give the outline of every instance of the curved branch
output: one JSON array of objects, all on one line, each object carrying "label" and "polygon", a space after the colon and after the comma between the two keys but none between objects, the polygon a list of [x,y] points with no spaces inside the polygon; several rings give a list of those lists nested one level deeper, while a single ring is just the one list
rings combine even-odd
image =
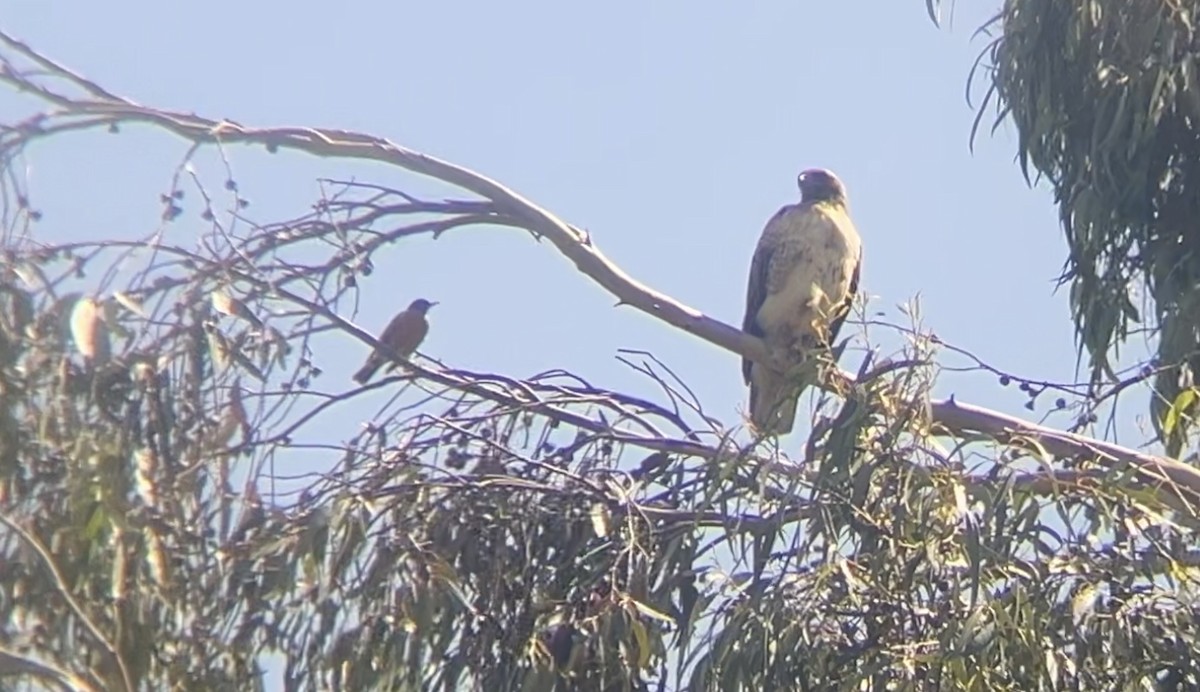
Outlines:
[{"label": "curved branch", "polygon": [[[630,305],[723,348],[761,362],[771,359],[762,341],[636,281],[604,255],[588,235],[503,184],[455,164],[401,146],[386,139],[351,131],[317,128],[249,128],[227,120],[217,121],[193,115],[138,106],[120,98],[106,101],[69,102],[69,118],[104,116],[114,123],[122,121],[144,122],[166,129],[194,143],[260,144],[272,151],[283,148],[322,157],[370,160],[386,163],[463,188],[493,202],[499,210],[524,222],[527,228],[550,241],[579,270],[618,298],[619,304]],[[20,76],[6,71],[0,78],[24,89],[35,90],[35,86]],[[0,31],[0,37],[33,59],[37,53]]]},{"label": "curved branch", "polygon": [[28,676],[42,679],[67,692],[92,692],[96,688],[78,676],[61,669],[39,661],[11,650],[0,648],[0,677],[10,677]]},{"label": "curved branch", "polygon": [[[37,126],[0,133],[0,148],[26,142],[54,131],[54,125],[82,122],[92,126],[138,121],[159,127],[197,144],[236,143],[261,145],[272,151],[284,148],[316,156],[377,161],[455,185],[492,202],[499,213],[519,221],[524,227],[550,242],[584,274],[616,297],[619,304],[629,305],[733,353],[764,363],[771,360],[763,341],[688,306],[635,280],[603,254],[588,234],[498,182],[461,166],[397,145],[387,139],[344,130],[294,127],[250,128],[227,120],[217,121],[189,114],[143,107],[104,92],[82,78],[54,65],[0,30],[0,39],[25,56],[87,91],[95,100],[75,100],[57,93],[10,68],[0,72],[0,80],[64,108],[39,120]],[[1182,500],[1181,488],[1200,498],[1200,471],[1179,462],[1075,434],[1062,432],[990,410],[956,402],[953,398],[929,404],[933,421],[952,433],[984,433],[1011,445],[1028,447],[1031,442],[1057,457],[1091,459],[1112,470],[1129,464],[1147,479],[1168,487]],[[660,451],[709,454],[717,450],[695,442],[638,440],[623,440]],[[461,386],[479,395],[495,399],[496,394],[473,382],[428,369],[418,369],[420,375],[450,385]],[[594,427],[595,421],[559,410],[552,413],[586,429]],[[349,331],[366,343],[376,343],[367,333],[352,327]],[[321,311],[345,329],[351,326],[329,311]],[[542,401],[521,402],[540,409]]]},{"label": "curved branch", "polygon": [[0,522],[20,537],[37,555],[53,580],[58,590],[70,609],[79,619],[84,627],[110,655],[115,663],[121,677],[124,688],[130,692],[136,689],[130,672],[115,642],[108,638],[96,623],[88,614],[81,603],[73,596],[67,582],[50,552],[40,541],[21,526],[4,515],[0,513]]},{"label": "curved branch", "polygon": [[1136,470],[1143,480],[1171,493],[1193,513],[1197,510],[1192,504],[1200,501],[1200,471],[1184,463],[1167,458],[1146,454],[1133,449],[1072,433],[1060,431],[1012,416],[973,405],[961,403],[952,398],[931,403],[932,420],[954,434],[980,433],[1014,447],[1033,448],[1059,458],[1090,460],[1109,470],[1116,471],[1126,466]]}]

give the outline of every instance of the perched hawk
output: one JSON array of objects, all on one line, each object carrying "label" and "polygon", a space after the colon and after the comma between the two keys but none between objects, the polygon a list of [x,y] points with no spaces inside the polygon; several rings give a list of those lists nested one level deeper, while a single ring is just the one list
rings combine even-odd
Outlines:
[{"label": "perched hawk", "polygon": [[364,385],[382,365],[391,362],[394,369],[396,363],[395,358],[408,359],[424,339],[428,331],[428,323],[426,317],[428,310],[437,303],[422,299],[416,299],[403,311],[399,313],[391,320],[378,340],[381,344],[390,348],[393,353],[385,353],[378,349],[372,351],[365,363],[353,376],[354,381]]},{"label": "perched hawk", "polygon": [[[783,207],[766,224],[755,251],[750,271],[743,330],[764,340],[770,352],[793,369],[819,348],[830,348],[848,312],[857,289],[862,253],[861,240],[848,214],[846,191],[841,181],[830,171],[812,168],[799,174],[800,203]],[[795,375],[771,370],[766,365],[743,359],[743,376],[750,389],[749,417],[756,428],[764,434],[786,434],[792,430],[800,393],[810,382],[796,381]]]}]

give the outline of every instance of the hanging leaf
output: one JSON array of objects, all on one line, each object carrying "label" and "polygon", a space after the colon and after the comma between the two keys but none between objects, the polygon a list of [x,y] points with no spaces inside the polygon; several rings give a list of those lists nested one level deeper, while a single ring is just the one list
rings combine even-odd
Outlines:
[{"label": "hanging leaf", "polygon": [[215,290],[210,295],[211,301],[215,310],[221,314],[246,320],[259,329],[263,326],[262,321],[239,299],[231,295],[226,290]]},{"label": "hanging leaf", "polygon": [[227,339],[216,327],[206,330],[210,355],[216,369],[223,371],[229,366],[231,358],[231,351],[229,343]]},{"label": "hanging leaf", "polygon": [[138,316],[144,319],[149,319],[149,315],[145,311],[141,303],[124,292],[118,291],[113,293],[113,297],[119,304]]},{"label": "hanging leaf", "polygon": [[108,334],[102,318],[102,307],[96,301],[89,297],[83,297],[76,302],[72,311],[70,321],[72,338],[81,354],[87,359],[94,362],[103,362],[109,357],[110,349]]},{"label": "hanging leaf", "polygon": [[1162,427],[1164,435],[1171,436],[1186,414],[1196,402],[1200,394],[1194,386],[1180,392],[1166,412],[1163,420]]}]

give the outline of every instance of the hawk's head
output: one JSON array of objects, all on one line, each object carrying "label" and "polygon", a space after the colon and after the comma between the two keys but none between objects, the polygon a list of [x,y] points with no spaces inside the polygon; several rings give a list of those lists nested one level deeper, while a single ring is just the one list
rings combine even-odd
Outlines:
[{"label": "hawk's head", "polygon": [[846,199],[846,191],[843,184],[834,173],[825,169],[809,169],[800,173],[797,180],[801,194],[802,202],[811,202],[834,201],[844,203]]}]

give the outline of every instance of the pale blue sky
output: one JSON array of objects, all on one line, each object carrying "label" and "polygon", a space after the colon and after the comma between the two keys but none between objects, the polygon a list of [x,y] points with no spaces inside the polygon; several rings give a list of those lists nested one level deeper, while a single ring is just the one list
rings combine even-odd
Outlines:
[{"label": "pale blue sky", "polygon": [[[1076,360],[1065,290],[1052,293],[1066,250],[1048,189],[1027,187],[1014,161],[1015,146],[1009,127],[967,149],[972,112],[963,98],[968,71],[985,42],[969,38],[997,3],[959,3],[952,30],[934,28],[920,0],[881,2],[507,2],[156,2],[55,3],[3,0],[4,28],[43,52],[134,101],[257,126],[314,126],[361,130],[463,165],[501,181],[589,232],[605,253],[638,279],[735,326],[741,321],[748,264],[761,227],[780,205],[795,201],[795,175],[804,167],[830,167],[844,179],[867,253],[862,285],[895,320],[894,306],[920,293],[926,323],[946,341],[971,350],[994,365],[1029,377],[1071,380]],[[481,229],[407,240],[376,255],[378,271],[365,282],[360,325],[375,331],[416,295],[439,301],[423,351],[454,366],[522,376],[557,367],[575,371],[596,385],[654,395],[656,389],[615,360],[618,347],[652,350],[690,383],[711,413],[733,424],[745,398],[738,358],[629,308],[612,309],[613,299],[545,244],[535,244],[522,232]],[[158,200],[185,148],[177,139],[128,133],[76,135],[29,151],[33,201],[46,212],[42,240],[143,235],[157,223]],[[238,179],[258,220],[273,221],[299,213],[317,197],[316,178],[371,174],[380,182],[407,186],[413,179],[380,169],[240,148],[232,150]],[[937,392],[1021,415],[1024,397],[986,377],[945,377]],[[317,386],[341,391],[368,349],[348,337],[315,358],[327,373]],[[173,227],[171,239],[189,245],[201,226],[194,215]],[[348,438],[361,418],[347,409],[335,437]],[[1140,415],[1146,399],[1139,391],[1130,410]]]},{"label": "pale blue sky", "polygon": [[[1034,377],[1070,379],[1075,361],[1065,292],[1051,293],[1065,250],[1048,190],[1027,188],[1013,161],[1014,144],[1007,130],[967,150],[972,113],[963,98],[968,69],[984,42],[969,35],[993,8],[962,2],[951,31],[930,24],[923,3],[677,2],[356,3],[341,9],[318,3],[130,2],[62,4],[6,0],[6,28],[54,58],[136,101],[259,126],[306,125],[363,130],[497,178],[592,233],[603,250],[637,278],[729,323],[740,324],[749,259],[761,226],[777,207],[796,198],[795,173],[812,165],[832,168],[845,180],[867,252],[863,285],[885,309],[920,293],[926,321],[941,336],[1007,369]],[[731,421],[745,397],[736,357],[627,308],[611,309],[612,299],[551,250],[514,231],[474,230],[399,244],[376,257],[382,269],[366,284],[361,325],[375,330],[414,295],[440,300],[424,350],[453,365],[522,375],[554,367],[570,368],[607,387],[651,389],[613,359],[617,347],[651,349],[690,381],[712,413]],[[31,151],[34,200],[49,213],[41,229],[45,240],[143,232],[156,222],[155,192],[164,189],[184,147],[166,137],[90,135]],[[315,177],[359,174],[340,163],[236,149],[237,176],[262,221],[297,212],[316,195]],[[938,388],[979,403],[1021,412],[1022,396],[984,379],[959,379]],[[351,371],[353,363],[328,364],[331,379]],[[389,172],[380,179],[400,184],[407,179]],[[357,359],[365,345],[347,343]],[[173,230],[185,242],[188,225]]]}]

